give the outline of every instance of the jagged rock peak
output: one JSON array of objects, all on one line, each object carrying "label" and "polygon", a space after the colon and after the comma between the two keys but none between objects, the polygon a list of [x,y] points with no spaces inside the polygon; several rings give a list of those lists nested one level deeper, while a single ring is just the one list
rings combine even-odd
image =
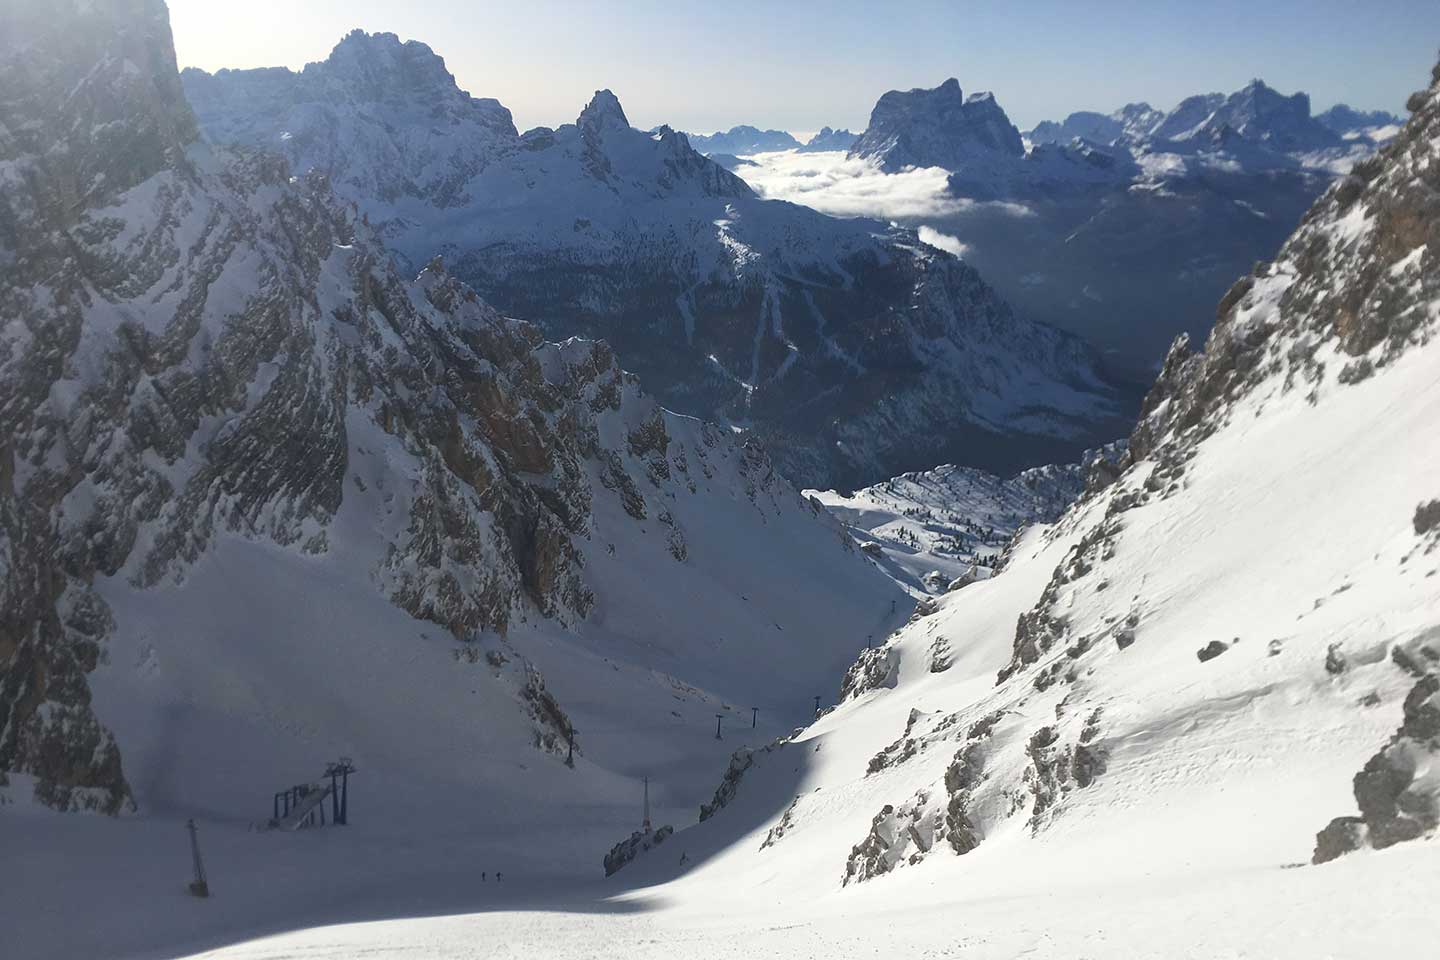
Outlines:
[{"label": "jagged rock peak", "polygon": [[1310,96],[1302,91],[1288,96],[1280,93],[1268,85],[1261,79],[1255,78],[1239,91],[1230,97],[1227,105],[1238,111],[1244,111],[1259,117],[1277,112],[1301,116],[1308,119],[1310,115]]},{"label": "jagged rock peak", "polygon": [[611,124],[618,125],[621,129],[629,128],[630,124],[617,97],[608,89],[596,90],[591,100],[582,111],[577,120],[577,125],[583,127],[590,126],[599,128]]},{"label": "jagged rock peak", "polygon": [[852,158],[879,159],[883,168],[891,171],[906,166],[938,166],[956,170],[967,157],[991,154],[1024,156],[1024,143],[1018,131],[990,92],[980,92],[966,98],[957,79],[950,78],[936,88],[886,92],[876,103],[867,129],[851,149]]},{"label": "jagged rock peak", "polygon": [[835,151],[848,150],[861,136],[846,129],[834,129],[826,125],[799,149],[803,151]]},{"label": "jagged rock peak", "polygon": [[[403,41],[395,34],[386,32],[370,34],[358,28],[350,32],[335,46],[324,64],[331,72],[343,74],[347,79],[361,85],[357,92],[379,99],[389,94],[388,88],[397,87],[402,89],[431,88],[441,89],[455,85],[454,77],[448,70],[443,59],[426,44],[417,40]],[[317,65],[308,65],[307,69],[312,69]]]}]

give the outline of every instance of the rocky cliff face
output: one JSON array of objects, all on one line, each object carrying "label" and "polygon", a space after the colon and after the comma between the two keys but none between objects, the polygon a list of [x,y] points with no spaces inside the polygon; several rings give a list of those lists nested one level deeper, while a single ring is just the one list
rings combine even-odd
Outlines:
[{"label": "rocky cliff face", "polygon": [[[337,199],[323,175],[293,177],[283,158],[261,152],[217,150],[201,144],[179,89],[163,4],[109,0],[52,11],[48,3],[24,6],[26,33],[7,32],[0,60],[16,79],[0,108],[5,151],[0,162],[0,308],[10,321],[0,332],[0,728],[0,769],[33,776],[41,799],[57,807],[120,811],[132,801],[117,745],[93,709],[87,674],[108,661],[107,640],[119,627],[133,631],[163,589],[174,599],[224,543],[273,547],[273,559],[364,585],[409,617],[464,639],[506,633],[527,617],[574,627],[596,603],[584,560],[592,535],[620,541],[625,528],[657,527],[643,547],[683,566],[691,557],[681,502],[704,487],[753,507],[754,522],[818,524],[821,541],[844,551],[843,536],[775,474],[761,448],[741,436],[668,414],[643,394],[603,342],[547,343],[533,325],[503,318],[435,260],[410,281],[395,269],[376,229]],[[499,670],[515,699],[535,716],[537,745],[556,751],[570,722],[528,665]],[[597,102],[582,120],[580,138],[603,138],[619,107]],[[390,64],[402,74],[434,80],[433,64],[406,49]],[[253,610],[284,620],[285,596],[255,593]],[[354,601],[338,590],[310,598],[320,606]],[[55,91],[68,91],[64,115],[54,123]]]},{"label": "rocky cliff face", "polygon": [[[41,799],[60,807],[81,806],[116,812],[129,801],[115,742],[93,715],[85,675],[101,657],[110,614],[83,583],[94,563],[114,563],[104,537],[74,530],[75,558],[57,548],[61,502],[82,476],[78,459],[94,450],[51,448],[66,429],[69,409],[42,412],[57,385],[60,399],[80,372],[72,362],[85,340],[82,329],[90,280],[122,282],[114,262],[88,245],[99,237],[119,232],[116,223],[90,223],[85,213],[168,168],[186,165],[184,150],[197,131],[177,79],[167,12],[162,5],[142,2],[77,3],[19,3],[0,15],[0,252],[0,308],[8,319],[0,352],[0,579],[0,768],[39,773]],[[83,418],[72,426],[90,436],[98,425]],[[121,364],[138,367],[133,354]]]},{"label": "rocky cliff face", "polygon": [[[447,96],[477,117],[434,136],[428,109],[395,110],[363,99],[364,86],[344,84],[354,68],[349,48],[387,64],[411,49],[390,36],[351,36],[330,60],[290,75],[251,71],[185,76],[207,136],[276,146],[300,169],[329,170],[342,197],[354,201],[402,255],[417,264],[442,251],[454,273],[507,313],[533,319],[551,336],[603,336],[671,409],[751,428],[767,442],[787,476],[810,485],[854,484],[960,457],[1004,471],[1076,455],[1087,439],[1107,439],[1121,421],[1121,409],[1084,343],[1015,316],[968,266],[918,242],[913,233],[869,221],[837,221],[788,204],[758,200],[745,182],[695,152],[683,135],[662,127],[648,134],[631,128],[613,94],[602,90],[572,124],[513,135],[484,128],[482,104],[452,90]],[[414,180],[417,187],[376,194],[360,169]],[[431,167],[455,172],[454,189],[442,194],[421,187]],[[285,85],[279,113],[245,91],[278,83]],[[963,110],[977,130],[988,129],[993,106],[976,101]],[[384,140],[372,143],[360,118],[384,110]]]},{"label": "rocky cliff face", "polygon": [[866,130],[850,149],[851,158],[874,159],[887,173],[913,166],[957,169],[965,164],[991,160],[993,155],[1016,158],[1025,154],[1022,137],[989,92],[964,96],[957,79],[951,78],[937,88],[887,92],[876,103]]}]

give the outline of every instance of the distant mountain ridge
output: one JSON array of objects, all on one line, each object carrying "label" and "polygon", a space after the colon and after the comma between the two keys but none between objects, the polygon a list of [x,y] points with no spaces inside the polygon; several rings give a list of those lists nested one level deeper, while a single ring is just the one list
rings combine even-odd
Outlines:
[{"label": "distant mountain ridge", "polygon": [[1259,79],[1230,94],[1211,93],[1188,97],[1167,113],[1137,102],[1110,113],[1083,111],[1019,134],[993,96],[964,96],[957,81],[949,80],[935,88],[887,92],[875,104],[870,127],[847,155],[888,173],[922,165],[947,170],[947,194],[962,206],[955,214],[930,215],[918,222],[957,238],[971,263],[1026,313],[1087,337],[1109,351],[1119,366],[1138,378],[1160,360],[1171,337],[1183,331],[1202,337],[1213,321],[1212,303],[1235,273],[1273,252],[1315,197],[1399,129],[1380,115],[1362,115],[1339,108],[1313,117],[1306,93],[1281,94]]},{"label": "distant mountain ridge", "polygon": [[1404,118],[1384,110],[1366,111],[1358,111],[1345,104],[1338,104],[1323,112],[1315,115],[1315,119],[1333,131],[1342,135],[1362,134],[1368,131],[1399,126],[1404,123]]},{"label": "distant mountain ridge", "polygon": [[450,269],[505,313],[535,320],[551,337],[603,337],[671,410],[753,428],[789,476],[812,487],[859,483],[961,457],[1000,472],[1070,457],[1124,429],[1123,405],[1085,343],[1015,316],[968,265],[920,243],[913,232],[869,220],[839,221],[787,203],[760,200],[743,180],[697,153],[684,135],[663,126],[647,133],[632,128],[614,94],[600,90],[572,124],[515,133],[503,106],[462,93],[429,47],[384,34],[351,33],[329,58],[302,71],[185,71],[183,80],[207,137],[276,149],[299,171],[321,171],[412,267],[442,252]]},{"label": "distant mountain ridge", "polygon": [[686,134],[691,146],[703,154],[718,153],[736,155],[743,155],[800,148],[802,144],[789,133],[781,130],[763,130],[747,125],[738,125],[728,130],[708,135]]},{"label": "distant mountain ridge", "polygon": [[837,130],[827,126],[819,131],[799,149],[803,152],[838,151],[848,151],[861,136],[846,129]]}]

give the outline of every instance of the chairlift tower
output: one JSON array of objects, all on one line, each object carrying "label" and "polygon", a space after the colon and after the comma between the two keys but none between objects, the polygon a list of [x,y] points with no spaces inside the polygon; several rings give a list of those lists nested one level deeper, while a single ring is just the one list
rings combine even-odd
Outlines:
[{"label": "chairlift tower", "polygon": [[644,793],[642,830],[645,834],[649,834],[652,830],[650,814],[650,806],[648,788],[648,775],[644,779]]},{"label": "chairlift tower", "polygon": [[331,779],[332,825],[348,825],[348,776],[357,770],[350,757],[341,757],[336,761],[327,764],[323,775]]}]

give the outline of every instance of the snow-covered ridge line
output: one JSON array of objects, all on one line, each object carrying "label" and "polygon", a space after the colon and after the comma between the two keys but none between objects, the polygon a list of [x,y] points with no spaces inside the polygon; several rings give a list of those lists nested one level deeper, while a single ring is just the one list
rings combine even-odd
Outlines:
[{"label": "snow-covered ridge line", "polygon": [[[669,409],[750,428],[765,441],[784,474],[807,486],[860,484],[958,457],[1003,473],[1069,457],[1128,428],[1123,402],[1085,342],[1017,315],[964,263],[918,241],[914,232],[871,220],[839,221],[791,204],[761,200],[743,180],[697,152],[683,133],[633,130],[614,94],[600,90],[572,124],[515,133],[506,113],[460,92],[430,49],[385,35],[350,34],[328,58],[297,74],[275,71],[184,72],[184,83],[207,138],[258,145],[284,154],[296,171],[324,171],[341,197],[357,204],[387,243],[412,264],[443,252],[452,271],[505,313],[534,320],[553,338],[580,335],[605,339]],[[448,120],[437,127],[430,103]]]}]

